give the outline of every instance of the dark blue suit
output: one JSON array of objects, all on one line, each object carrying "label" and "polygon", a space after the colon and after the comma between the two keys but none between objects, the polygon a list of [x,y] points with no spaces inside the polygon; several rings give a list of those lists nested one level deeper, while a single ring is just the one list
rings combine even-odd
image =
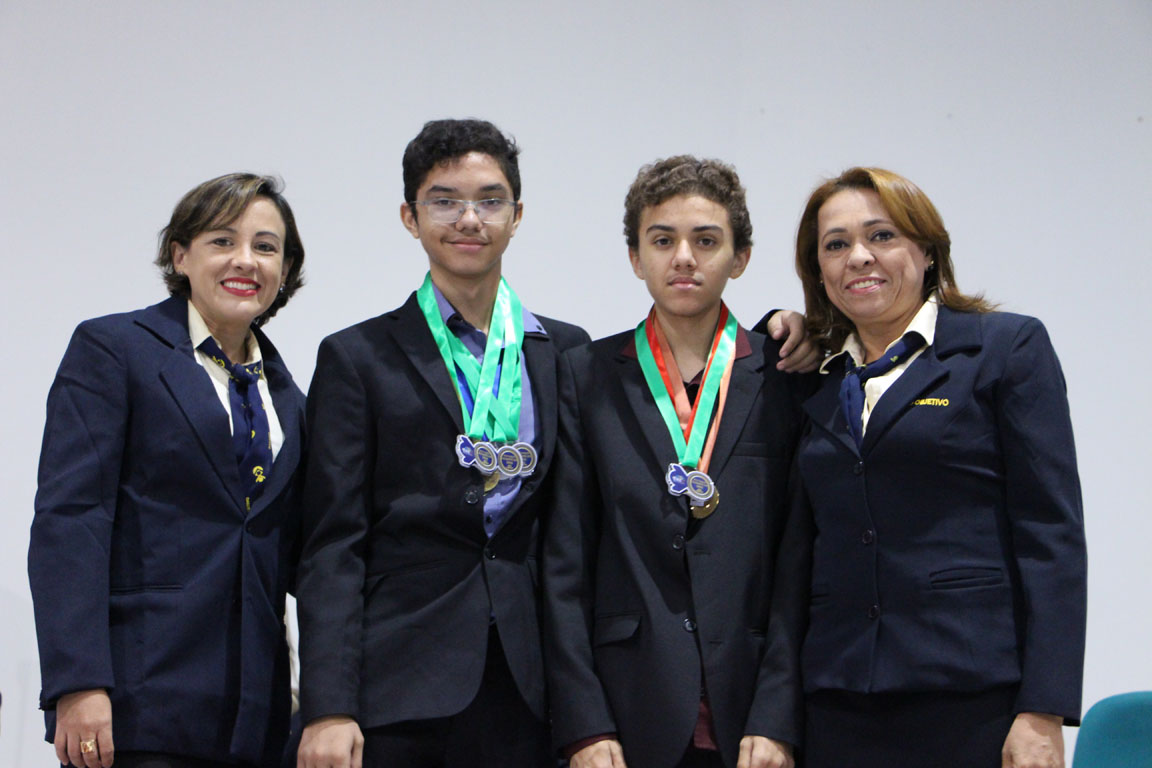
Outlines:
[{"label": "dark blue suit", "polygon": [[877,402],[859,451],[848,433],[837,395],[841,377],[834,372],[805,406],[812,422],[800,445],[800,469],[816,527],[809,628],[803,651],[803,673],[806,691],[838,690],[869,694],[892,692],[971,692],[1018,685],[1013,710],[1057,714],[1074,724],[1080,715],[1086,603],[1086,561],[1080,489],[1063,375],[1043,325],[1033,318],[1004,313],[968,314],[940,307],[934,341]]},{"label": "dark blue suit", "polygon": [[283,613],[298,525],[296,469],[302,459],[304,399],[268,338],[257,332],[273,402],[285,436],[265,488],[249,512],[232,447],[228,417],[206,372],[196,360],[190,343],[185,299],[173,298],[146,309],[86,321],[76,329],[49,395],[29,557],[42,675],[41,705],[47,710],[48,741],[54,737],[56,700],[66,692],[105,687],[111,696],[116,751],[160,751],[212,760],[274,765],[283,746],[290,704]]},{"label": "dark blue suit", "polygon": [[691,519],[686,500],[669,495],[664,474],[676,451],[638,363],[630,331],[574,349],[565,356],[561,383],[560,436],[556,468],[556,504],[547,524],[544,564],[544,636],[555,744],[561,749],[601,734],[617,733],[629,767],[675,766],[687,751],[698,719],[702,688],[706,687],[716,741],[724,766],[736,766],[741,737],[752,733],[795,744],[800,740],[801,693],[798,666],[810,538],[806,518],[789,518],[790,467],[801,424],[799,391],[805,380],[778,372],[764,358],[777,359],[778,343],[750,333],[751,352],[736,359],[709,469],[721,494],[716,513],[704,520]]}]

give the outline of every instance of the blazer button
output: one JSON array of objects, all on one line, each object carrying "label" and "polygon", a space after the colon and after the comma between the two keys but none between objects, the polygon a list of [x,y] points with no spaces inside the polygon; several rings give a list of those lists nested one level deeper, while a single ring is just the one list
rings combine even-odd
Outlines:
[{"label": "blazer button", "polygon": [[870,545],[874,540],[875,536],[874,531],[870,529],[866,529],[862,535],[861,540],[864,545]]},{"label": "blazer button", "polygon": [[685,630],[691,633],[696,631],[697,627],[696,623],[690,618],[685,618],[683,622],[683,626]]},{"label": "blazer button", "polygon": [[868,613],[868,617],[873,620],[879,617],[880,613],[880,609],[879,605],[874,604],[869,608]]},{"label": "blazer button", "polygon": [[465,502],[471,505],[476,504],[480,498],[480,492],[475,488],[470,488],[465,491],[464,498]]},{"label": "blazer button", "polygon": [[854,474],[859,475],[863,473],[864,469],[864,463],[861,461],[856,463],[853,469]]},{"label": "blazer button", "polygon": [[672,548],[678,551],[684,549],[685,540],[683,536],[677,533],[672,540]]},{"label": "blazer button", "polygon": [[491,548],[486,546],[483,551],[484,555],[487,559],[492,560],[496,559],[496,554]]}]

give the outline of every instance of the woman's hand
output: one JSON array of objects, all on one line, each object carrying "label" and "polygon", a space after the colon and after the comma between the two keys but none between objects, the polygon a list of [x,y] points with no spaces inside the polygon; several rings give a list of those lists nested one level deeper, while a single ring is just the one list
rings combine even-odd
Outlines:
[{"label": "woman's hand", "polygon": [[[57,701],[54,745],[58,760],[63,765],[70,764],[79,768],[109,768],[113,765],[114,749],[112,730],[112,712],[110,700],[104,689],[92,689],[65,694]],[[94,747],[85,751],[82,745]]]},{"label": "woman's hand", "polygon": [[785,340],[780,349],[780,360],[776,364],[776,369],[789,373],[806,373],[815,370],[823,358],[822,351],[806,336],[805,319],[803,314],[789,310],[781,310],[774,313],[769,319],[767,325],[768,336],[776,340]]},{"label": "woman's hand", "polygon": [[738,761],[738,768],[793,768],[794,764],[791,745],[756,735],[746,735],[741,739]]},{"label": "woman's hand", "polygon": [[1065,768],[1062,729],[1062,718],[1055,715],[1026,712],[1017,715],[1006,739],[1002,752],[1002,768]]}]

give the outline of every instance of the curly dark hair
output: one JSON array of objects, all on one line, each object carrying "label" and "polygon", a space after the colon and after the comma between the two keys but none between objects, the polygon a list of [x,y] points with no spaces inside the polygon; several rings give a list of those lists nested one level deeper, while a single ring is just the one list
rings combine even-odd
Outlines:
[{"label": "curly dark hair", "polygon": [[745,197],[745,191],[734,168],[718,160],[697,158],[690,155],[681,155],[659,160],[642,167],[630,188],[625,201],[624,232],[629,249],[638,249],[640,219],[644,209],[658,205],[674,197],[686,195],[698,195],[719,204],[727,210],[734,241],[734,251],[738,252],[752,248],[752,227]]},{"label": "curly dark hair", "polygon": [[173,263],[173,243],[188,248],[193,239],[202,233],[229,224],[241,216],[255,198],[262,197],[271,201],[279,210],[285,226],[284,260],[287,270],[282,289],[268,309],[253,321],[253,325],[261,326],[277,313],[304,283],[302,271],[305,253],[291,208],[281,193],[284,183],[275,177],[240,172],[227,174],[202,183],[184,195],[174,208],[169,224],[160,231],[158,252],[154,262],[160,269],[170,295],[189,298],[191,294],[190,282],[185,275],[177,273]]},{"label": "curly dark hair", "polygon": [[426,122],[419,134],[406,147],[402,161],[404,189],[404,201],[414,203],[419,188],[434,167],[474,152],[490,155],[496,160],[510,185],[514,201],[520,201],[521,183],[518,165],[519,149],[514,140],[490,122],[477,119],[443,119]]}]

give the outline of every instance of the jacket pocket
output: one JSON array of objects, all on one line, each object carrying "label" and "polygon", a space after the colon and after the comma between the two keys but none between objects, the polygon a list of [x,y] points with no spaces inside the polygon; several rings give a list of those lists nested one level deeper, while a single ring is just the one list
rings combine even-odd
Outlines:
[{"label": "jacket pocket", "polygon": [[739,441],[734,446],[731,455],[761,457],[767,457],[773,454],[769,449],[769,443],[756,441]]},{"label": "jacket pocket", "polygon": [[441,558],[436,560],[426,561],[405,564],[384,569],[367,574],[367,579],[376,578],[385,578],[438,568],[444,565],[447,562]]},{"label": "jacket pocket", "polygon": [[998,585],[1004,581],[1002,569],[990,567],[964,567],[943,570],[930,573],[929,579],[932,589],[940,590],[957,589]]},{"label": "jacket pocket", "polygon": [[183,587],[179,584],[157,584],[155,585],[114,585],[110,587],[110,594],[115,595],[127,595],[151,592],[177,592],[182,591]]},{"label": "jacket pocket", "polygon": [[593,642],[595,646],[626,640],[636,634],[640,623],[640,614],[636,613],[597,616],[594,623]]}]

